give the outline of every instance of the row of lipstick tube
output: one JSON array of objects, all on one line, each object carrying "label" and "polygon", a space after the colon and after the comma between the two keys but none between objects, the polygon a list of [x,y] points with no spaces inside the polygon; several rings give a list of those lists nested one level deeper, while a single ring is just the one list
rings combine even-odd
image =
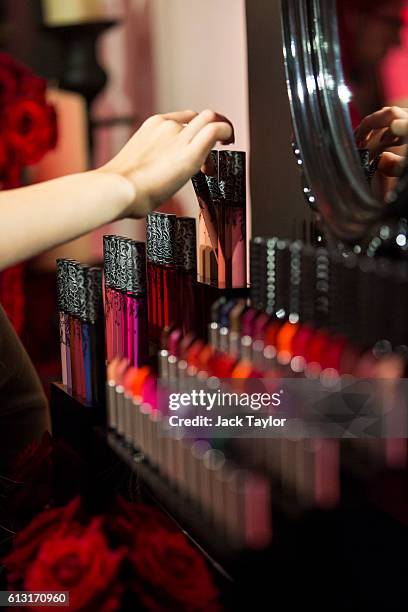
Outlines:
[{"label": "row of lipstick tube", "polygon": [[[213,320],[209,327],[209,342],[183,335],[177,330],[171,331],[166,340],[166,348],[161,350],[159,358],[160,376],[173,391],[183,392],[216,377],[220,379],[235,379],[262,378],[270,380],[307,377],[333,381],[340,376],[340,372],[328,364],[331,341],[338,352],[340,346],[346,349],[347,342],[331,336],[328,332],[292,321],[280,319],[255,310],[244,300],[227,301],[223,298],[213,306]],[[327,507],[336,504],[340,494],[340,462],[362,476],[370,477],[372,473],[385,467],[399,469],[407,466],[407,444],[404,438],[361,439],[340,443],[335,439],[325,439],[323,434],[320,439],[291,440],[283,439],[237,439],[229,444],[245,460],[245,464],[271,476],[285,497],[295,497],[302,506],[317,505]],[[377,354],[378,347],[361,354],[359,359],[372,367],[360,370],[367,378],[382,377],[387,367],[387,378],[400,375],[400,357],[392,354]],[[303,353],[299,355],[294,351],[307,338],[314,344],[311,361],[307,341]],[[299,344],[291,343],[297,333],[301,336]],[[349,349],[359,356],[358,350],[350,345]],[[315,349],[319,343],[321,355]]]},{"label": "row of lipstick tube", "polygon": [[157,344],[164,328],[175,324],[187,330],[194,327],[196,318],[196,279],[197,275],[196,242],[196,219],[189,217],[178,217],[174,214],[154,212],[147,216],[146,235],[149,319],[149,336],[152,342]]},{"label": "row of lipstick tube", "polygon": [[114,235],[105,235],[103,239],[104,253],[104,306],[106,341],[106,360],[109,364],[115,356],[126,357],[131,365],[142,367],[148,361],[148,315],[145,243]]},{"label": "row of lipstick tube", "polygon": [[131,368],[126,360],[114,359],[108,367],[107,397],[108,425],[116,440],[128,453],[141,459],[177,494],[180,515],[188,509],[200,523],[204,523],[217,534],[219,543],[233,549],[242,548],[259,549],[269,546],[272,534],[271,519],[270,490],[269,480],[251,470],[244,469],[230,460],[221,450],[212,447],[208,441],[197,439],[187,439],[170,431],[166,421],[166,415],[157,407],[156,378],[149,368]]},{"label": "row of lipstick tube", "polygon": [[74,260],[57,259],[57,294],[59,317],[62,381],[68,391],[90,404],[96,404],[102,402],[104,383],[104,346],[102,296],[102,272],[100,268],[84,265]]}]

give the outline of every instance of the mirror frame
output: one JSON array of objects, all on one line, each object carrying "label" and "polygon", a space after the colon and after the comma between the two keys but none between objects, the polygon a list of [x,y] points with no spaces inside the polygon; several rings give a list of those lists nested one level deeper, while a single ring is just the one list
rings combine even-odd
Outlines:
[{"label": "mirror frame", "polygon": [[[389,210],[385,204],[372,195],[361,165],[353,133],[348,106],[351,94],[344,80],[341,58],[337,17],[336,0],[281,0],[284,64],[295,139],[295,152],[298,157],[298,163],[303,169],[305,182],[303,189],[307,200],[319,214],[326,227],[331,238],[347,242],[355,242],[365,237],[376,224]],[[396,203],[406,191],[407,180],[401,180],[391,199]],[[403,179],[408,174],[406,168]]]}]

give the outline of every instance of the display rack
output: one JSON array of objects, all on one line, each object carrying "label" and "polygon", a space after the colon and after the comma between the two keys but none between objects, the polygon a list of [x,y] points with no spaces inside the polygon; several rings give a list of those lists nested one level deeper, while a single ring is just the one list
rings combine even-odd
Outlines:
[{"label": "display rack", "polygon": [[[314,609],[325,610],[329,600],[331,611],[349,609],[347,602],[358,602],[361,609],[378,609],[379,601],[388,610],[398,609],[395,604],[406,596],[405,564],[404,560],[408,537],[404,526],[373,503],[360,481],[352,479],[349,474],[342,474],[343,497],[340,505],[332,511],[313,510],[300,516],[289,516],[273,499],[273,538],[271,548],[263,551],[230,550],[224,547],[218,535],[188,503],[181,503],[180,494],[171,487],[149,466],[142,456],[131,452],[115,435],[107,432],[103,425],[104,406],[88,406],[72,396],[59,384],[52,384],[51,400],[54,435],[72,445],[83,455],[88,467],[92,493],[108,498],[116,493],[119,481],[131,496],[137,496],[161,508],[205,555],[225,595],[226,609],[236,610],[239,601],[240,609],[270,609],[267,604],[268,600],[278,606],[304,605],[306,601],[314,604]],[[110,473],[110,479],[103,478],[95,485],[98,475]],[[387,604],[386,595],[395,605]]]}]

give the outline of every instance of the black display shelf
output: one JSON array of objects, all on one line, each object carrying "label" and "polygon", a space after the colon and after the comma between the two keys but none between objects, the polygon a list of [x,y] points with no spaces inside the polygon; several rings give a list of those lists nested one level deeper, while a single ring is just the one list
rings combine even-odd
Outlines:
[{"label": "black display shelf", "polygon": [[272,499],[273,531],[272,545],[268,550],[251,552],[229,549],[212,525],[208,525],[197,509],[154,470],[141,454],[134,453],[113,433],[108,432],[104,424],[105,410],[103,406],[90,406],[71,396],[61,385],[53,384],[51,398],[54,435],[76,448],[84,459],[88,473],[83,492],[91,505],[101,504],[103,499],[110,500],[116,491],[160,507],[205,555],[225,596],[226,610],[286,610],[313,606],[313,610],[337,612],[369,611],[405,612],[408,599],[408,584],[406,578],[406,553],[408,542],[408,530],[399,522],[373,504],[363,483],[347,474],[342,474],[342,499],[338,507],[331,511],[310,511],[299,515],[285,512],[281,504]]}]

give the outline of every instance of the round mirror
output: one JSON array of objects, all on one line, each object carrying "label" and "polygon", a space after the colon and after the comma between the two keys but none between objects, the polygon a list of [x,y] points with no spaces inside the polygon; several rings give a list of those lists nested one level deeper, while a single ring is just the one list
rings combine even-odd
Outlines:
[{"label": "round mirror", "polygon": [[341,241],[354,242],[373,235],[379,222],[400,210],[407,198],[408,173],[405,166],[400,180],[387,177],[387,171],[392,167],[392,173],[404,165],[404,148],[395,149],[395,144],[401,145],[401,139],[390,139],[387,129],[372,129],[373,125],[386,125],[387,114],[399,111],[391,108],[387,111],[380,111],[384,106],[399,105],[408,107],[408,85],[406,101],[395,99],[397,85],[391,86],[398,53],[401,59],[406,52],[406,72],[399,78],[408,84],[408,28],[405,24],[404,0],[380,0],[374,3],[364,0],[282,0],[282,20],[286,76],[294,130],[294,150],[303,174],[303,188],[307,202],[314,208],[326,226],[329,236]]}]

